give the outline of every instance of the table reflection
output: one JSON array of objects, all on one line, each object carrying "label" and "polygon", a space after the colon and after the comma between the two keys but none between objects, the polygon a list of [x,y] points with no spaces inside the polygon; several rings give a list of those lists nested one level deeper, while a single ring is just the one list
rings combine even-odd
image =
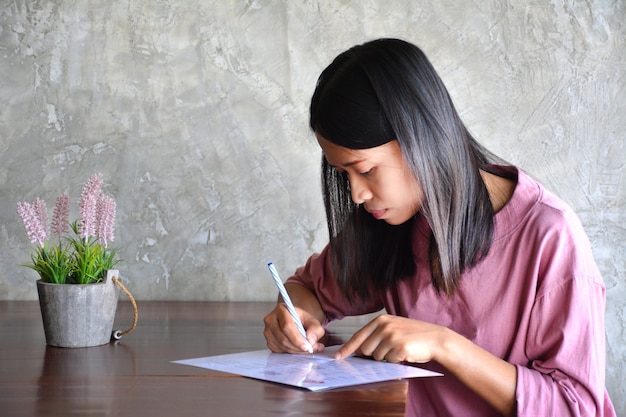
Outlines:
[{"label": "table reflection", "polygon": [[114,398],[115,380],[120,374],[136,375],[136,367],[135,354],[132,348],[119,343],[86,348],[61,348],[46,346],[44,353],[43,364],[39,379],[37,395],[37,414],[41,416],[60,416],[69,415],[92,416],[113,416],[113,403],[110,399]]}]

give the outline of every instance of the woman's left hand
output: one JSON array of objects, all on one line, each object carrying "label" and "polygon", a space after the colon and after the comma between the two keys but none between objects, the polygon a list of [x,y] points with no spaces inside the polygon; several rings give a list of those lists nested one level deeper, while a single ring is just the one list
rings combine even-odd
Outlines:
[{"label": "woman's left hand", "polygon": [[445,338],[445,333],[449,330],[444,327],[421,321],[390,315],[384,314],[375,318],[354,334],[348,342],[341,347],[335,355],[336,359],[344,358],[354,353],[358,355],[369,356],[376,360],[396,363],[400,362],[423,363],[434,360],[439,347]]},{"label": "woman's left hand", "polygon": [[459,334],[445,327],[417,320],[384,314],[375,318],[354,334],[350,340],[337,351],[335,359],[344,358],[354,353],[358,355],[369,356],[376,360],[385,360],[392,363],[405,362],[414,363],[437,362],[502,414],[507,415],[515,415],[515,399],[517,371],[515,366],[490,353]]}]

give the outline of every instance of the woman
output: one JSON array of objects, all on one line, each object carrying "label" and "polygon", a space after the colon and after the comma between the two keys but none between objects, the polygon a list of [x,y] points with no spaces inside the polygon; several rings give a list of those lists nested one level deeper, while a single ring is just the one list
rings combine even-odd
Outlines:
[{"label": "woman", "polygon": [[300,336],[283,302],[265,317],[265,335],[269,349],[275,352],[321,351],[325,325],[344,316],[375,312],[383,308],[387,311],[363,327],[336,353],[339,359],[354,353],[392,362],[411,362],[444,373],[444,378],[410,379],[406,412],[407,416],[570,415],[616,415],[605,389],[604,311],[605,289],[582,226],[570,208],[519,169],[506,165],[479,145],[464,126],[442,82],[423,52],[414,45],[397,39],[380,39],[352,48],[338,56],[320,75],[310,108],[310,123],[322,150],[323,189],[331,243],[319,254],[315,254],[285,283],[306,330],[307,340]]}]

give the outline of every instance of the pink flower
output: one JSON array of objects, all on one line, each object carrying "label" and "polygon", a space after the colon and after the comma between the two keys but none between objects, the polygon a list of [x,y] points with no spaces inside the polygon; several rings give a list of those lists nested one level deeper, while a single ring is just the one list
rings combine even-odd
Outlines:
[{"label": "pink flower", "polygon": [[43,229],[46,237],[49,235],[48,216],[47,207],[45,201],[39,198],[35,198],[35,199],[32,205],[39,220],[39,223]]},{"label": "pink flower", "polygon": [[97,210],[97,203],[102,194],[101,185],[102,187],[103,181],[102,174],[93,174],[88,180],[84,186],[81,195],[79,203],[79,230],[80,236],[86,239],[96,235],[97,217],[96,208]]},{"label": "pink flower", "polygon": [[[94,196],[97,200],[102,192],[101,189],[103,183],[103,179],[102,174],[98,173],[92,175],[85,184],[82,190],[81,195],[81,202],[86,199],[90,196]],[[79,205],[80,208],[80,202]]]},{"label": "pink flower", "polygon": [[110,196],[102,195],[97,204],[97,236],[103,243],[106,249],[108,241],[114,241],[114,225],[116,210],[116,203]]},{"label": "pink flower", "polygon": [[60,238],[63,234],[69,232],[69,207],[70,199],[68,194],[65,193],[58,196],[57,198],[52,220],[52,233]]},{"label": "pink flower", "polygon": [[[44,247],[47,236],[45,224],[42,223],[38,211],[41,211],[41,203],[36,204],[32,204],[25,202],[20,202],[18,205],[17,211],[22,219],[27,232],[27,236],[32,243],[37,243],[39,246]],[[45,202],[43,206],[45,209]]]},{"label": "pink flower", "polygon": [[96,232],[97,218],[96,214],[97,202],[96,198],[92,195],[87,195],[85,199],[81,200],[78,229],[79,230],[79,234],[82,238],[87,239],[91,236],[95,236]]}]

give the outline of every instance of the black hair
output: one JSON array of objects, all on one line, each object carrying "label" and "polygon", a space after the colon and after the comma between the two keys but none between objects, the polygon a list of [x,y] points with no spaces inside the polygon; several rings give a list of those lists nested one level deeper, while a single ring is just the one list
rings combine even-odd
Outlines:
[{"label": "black hair", "polygon": [[[310,128],[332,143],[351,149],[368,149],[397,139],[405,162],[421,187],[424,195],[420,211],[427,221],[432,231],[429,248],[429,259],[432,282],[437,291],[450,295],[454,293],[464,270],[480,261],[489,251],[492,242],[494,210],[479,170],[489,171],[488,163],[500,160],[485,149],[474,139],[462,122],[442,81],[425,55],[417,46],[399,39],[379,39],[352,47],[339,55],[320,75],[310,104]],[[352,201],[347,176],[336,171],[322,156],[322,183],[330,240],[331,258],[336,279],[346,296],[368,299],[373,291],[386,289],[392,284],[415,273],[411,239],[415,217],[400,225],[391,225],[375,219]]]}]

